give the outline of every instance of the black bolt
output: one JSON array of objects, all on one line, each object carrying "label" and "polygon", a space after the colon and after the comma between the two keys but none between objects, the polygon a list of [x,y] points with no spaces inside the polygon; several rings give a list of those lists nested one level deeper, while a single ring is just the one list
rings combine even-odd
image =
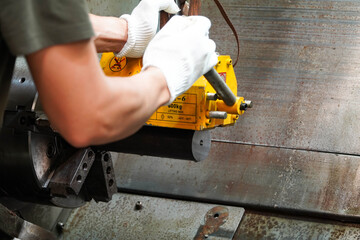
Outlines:
[{"label": "black bolt", "polygon": [[135,205],[135,210],[138,211],[143,209],[143,206],[141,201],[137,201]]},{"label": "black bolt", "polygon": [[53,145],[55,144],[49,143],[47,147],[47,157],[49,158],[53,158],[56,154],[56,147]]},{"label": "black bolt", "polygon": [[65,224],[62,222],[58,222],[56,226],[57,230],[61,233],[63,231]]},{"label": "black bolt", "polygon": [[35,124],[40,127],[50,127],[50,122],[47,120],[41,119],[39,118],[35,120]]},{"label": "black bolt", "polygon": [[23,117],[20,117],[19,121],[20,125],[24,125],[27,124],[27,120],[26,117],[22,116]]},{"label": "black bolt", "polygon": [[246,103],[241,103],[240,108],[241,111],[245,111],[248,107],[248,104]]}]

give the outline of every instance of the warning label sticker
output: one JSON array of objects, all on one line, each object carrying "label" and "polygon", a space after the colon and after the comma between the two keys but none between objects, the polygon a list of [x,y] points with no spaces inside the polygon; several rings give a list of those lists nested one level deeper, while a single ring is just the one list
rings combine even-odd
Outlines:
[{"label": "warning label sticker", "polygon": [[114,57],[110,60],[109,65],[109,69],[113,72],[119,72],[124,69],[127,63],[126,57],[120,57],[122,58]]},{"label": "warning label sticker", "polygon": [[197,98],[197,94],[183,94],[175,99],[175,101],[168,106],[164,106],[159,108],[156,112],[156,114],[153,114],[150,120],[170,121],[173,122],[196,123]]},{"label": "warning label sticker", "polygon": [[195,123],[196,119],[196,117],[195,116],[177,115],[175,114],[159,113],[157,111],[156,115],[156,119],[158,120],[176,122],[193,123]]}]

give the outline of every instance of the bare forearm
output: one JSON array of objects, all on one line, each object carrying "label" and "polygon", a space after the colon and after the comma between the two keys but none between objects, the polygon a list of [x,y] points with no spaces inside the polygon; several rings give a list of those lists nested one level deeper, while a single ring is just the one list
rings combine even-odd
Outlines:
[{"label": "bare forearm", "polygon": [[148,68],[146,71],[128,78],[108,77],[106,78],[108,89],[104,90],[107,91],[107,98],[103,98],[101,104],[96,108],[99,109],[106,120],[101,130],[97,132],[97,136],[92,140],[92,144],[102,144],[109,141],[113,141],[124,138],[136,132],[149,118],[155,111],[159,107],[169,101],[170,95],[165,78],[161,71],[156,68]]},{"label": "bare forearm", "polygon": [[170,95],[164,75],[159,69],[151,67],[139,74],[125,78],[104,76],[99,65],[92,40],[54,46],[26,56],[35,81],[43,107],[51,123],[68,142],[76,147],[82,147],[106,143],[124,138],[138,130],[158,107],[170,100]]},{"label": "bare forearm", "polygon": [[127,22],[123,19],[115,17],[108,17],[100,16],[89,14],[89,17],[93,27],[96,36],[95,41],[97,52],[118,52],[122,49],[126,42],[128,37]]}]

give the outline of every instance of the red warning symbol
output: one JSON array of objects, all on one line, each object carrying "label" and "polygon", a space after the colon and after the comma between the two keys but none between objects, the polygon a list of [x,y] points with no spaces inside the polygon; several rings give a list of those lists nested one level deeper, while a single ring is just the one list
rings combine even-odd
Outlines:
[{"label": "red warning symbol", "polygon": [[225,84],[226,82],[227,75],[226,72],[219,72],[220,77],[224,80]]},{"label": "red warning symbol", "polygon": [[120,57],[122,58],[114,57],[113,57],[110,62],[109,65],[110,70],[113,72],[118,72],[122,71],[125,67],[127,63],[126,57]]}]

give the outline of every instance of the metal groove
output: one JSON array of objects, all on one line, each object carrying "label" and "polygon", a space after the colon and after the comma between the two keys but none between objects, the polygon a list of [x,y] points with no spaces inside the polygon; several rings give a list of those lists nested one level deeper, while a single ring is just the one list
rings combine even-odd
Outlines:
[{"label": "metal groove", "polygon": [[331,212],[326,212],[314,210],[302,209],[296,209],[288,207],[274,207],[243,202],[236,202],[229,200],[222,200],[182,195],[181,196],[168,193],[155,192],[151,192],[144,190],[137,190],[126,188],[118,187],[118,194],[128,194],[142,196],[164,198],[174,200],[203,203],[212,204],[225,205],[235,207],[240,207],[244,208],[248,211],[260,212],[265,215],[270,214],[295,217],[298,218],[305,218],[318,222],[324,222],[341,223],[349,225],[356,225],[360,223],[360,216],[355,216],[351,215],[347,216],[342,214],[338,214]]},{"label": "metal groove", "polygon": [[309,152],[322,153],[338,155],[346,156],[359,157],[360,157],[360,155],[356,154],[346,153],[342,152],[330,151],[321,150],[313,149],[300,148],[290,147],[279,146],[273,145],[260,144],[237,141],[225,140],[215,139],[210,140],[213,142],[224,143],[237,144],[249,146],[265,147],[270,148],[274,148],[288,150],[305,151]]}]

